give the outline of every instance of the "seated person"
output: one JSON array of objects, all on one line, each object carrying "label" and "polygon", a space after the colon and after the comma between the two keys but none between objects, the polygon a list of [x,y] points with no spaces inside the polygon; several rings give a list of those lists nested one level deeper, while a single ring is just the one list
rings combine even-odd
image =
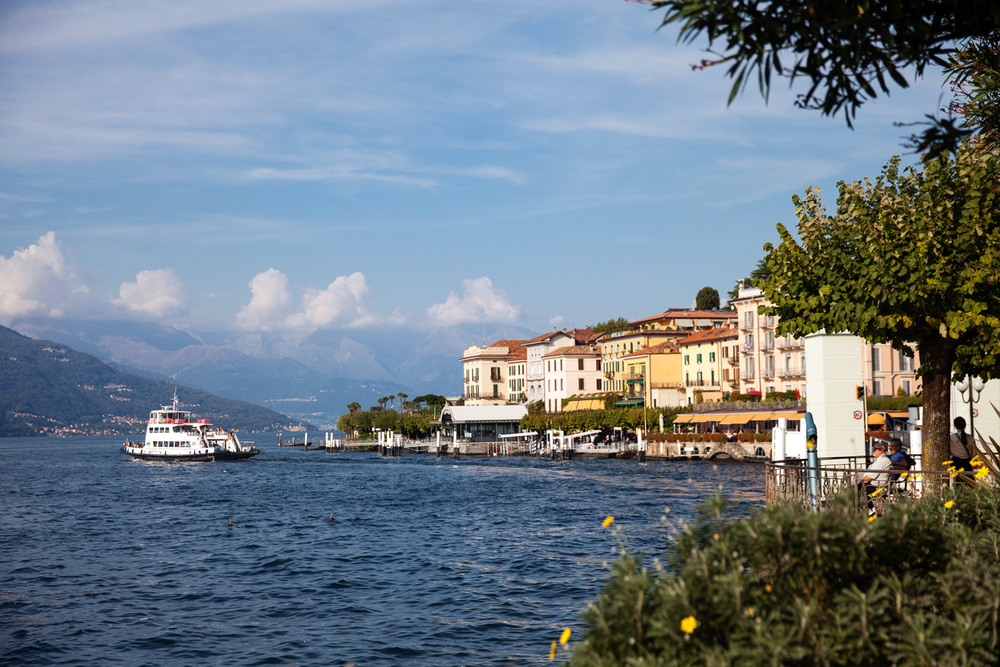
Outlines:
[{"label": "seated person", "polygon": [[858,473],[858,486],[859,490],[863,489],[866,495],[869,512],[874,512],[874,507],[871,498],[877,489],[886,487],[889,481],[891,460],[886,454],[886,445],[881,442],[875,442],[872,451],[874,460],[867,470]]},{"label": "seated person", "polygon": [[[902,441],[898,438],[894,437],[889,441],[888,452],[891,463],[891,469],[894,470],[906,471],[912,469],[916,464],[915,460],[902,450]],[[892,481],[896,481],[899,477],[898,473],[891,476]]]}]

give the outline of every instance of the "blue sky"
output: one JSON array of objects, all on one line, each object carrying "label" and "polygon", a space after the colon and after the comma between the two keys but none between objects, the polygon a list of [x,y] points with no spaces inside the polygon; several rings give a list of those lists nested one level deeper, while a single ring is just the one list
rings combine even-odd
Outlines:
[{"label": "blue sky", "polygon": [[508,323],[535,330],[579,326],[619,316],[635,319],[691,304],[698,289],[709,284],[724,294],[754,267],[778,222],[795,225],[791,195],[819,185],[832,206],[835,181],[876,176],[889,157],[902,151],[896,120],[914,121],[938,107],[941,79],[933,77],[862,108],[853,132],[842,120],[796,109],[782,82],[766,105],[753,87],[727,108],[729,82],[720,71],[692,71],[704,45],[678,45],[671,29],[657,30],[661,14],[622,0],[506,0],[502,2],[253,0],[205,2],[136,0],[93,2],[6,2],[0,5],[0,325],[25,317],[108,317],[156,321],[188,329],[306,333],[325,328],[411,327],[417,330],[462,323]]}]

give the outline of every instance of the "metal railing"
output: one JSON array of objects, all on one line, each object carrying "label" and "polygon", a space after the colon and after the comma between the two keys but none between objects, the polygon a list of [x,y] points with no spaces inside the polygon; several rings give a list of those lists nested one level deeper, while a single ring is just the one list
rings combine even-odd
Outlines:
[{"label": "metal railing", "polygon": [[[820,465],[812,469],[803,458],[765,462],[765,500],[768,505],[791,502],[801,505],[805,509],[823,511],[831,508],[838,497],[846,498],[853,509],[881,515],[887,505],[905,499],[918,500],[930,485],[952,487],[955,479],[949,471],[930,471],[915,469],[906,471],[888,470],[890,480],[884,485],[866,486],[858,483],[869,467],[865,457],[834,457],[820,460]],[[920,456],[916,455],[918,467]]]}]

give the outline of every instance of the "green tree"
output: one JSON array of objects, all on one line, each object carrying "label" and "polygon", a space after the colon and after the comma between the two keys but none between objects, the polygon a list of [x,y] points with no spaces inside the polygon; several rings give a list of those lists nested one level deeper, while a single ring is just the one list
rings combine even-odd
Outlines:
[{"label": "green tree", "polygon": [[734,285],[733,289],[727,295],[730,301],[737,299],[741,281],[744,287],[753,287],[757,286],[768,276],[770,272],[766,264],[765,258],[760,258],[756,266],[751,272],[749,276],[737,281]]},{"label": "green tree", "polygon": [[[911,79],[921,77],[929,66],[948,66],[950,55],[1000,29],[1000,3],[983,0],[916,0],[905,2],[821,0],[638,0],[666,10],[662,25],[679,24],[679,40],[688,42],[707,37],[712,57],[701,61],[700,68],[723,65],[733,82],[729,99],[730,103],[753,79],[766,99],[774,78],[805,79],[810,87],[796,101],[798,107],[818,110],[825,115],[842,114],[850,127],[861,105],[895,87],[908,88]],[[955,142],[946,148],[953,151],[962,135],[946,132],[947,120],[935,121],[924,137],[934,135]]]},{"label": "green tree", "polygon": [[612,333],[614,332],[628,330],[629,326],[629,321],[623,317],[609,320],[590,325],[586,327],[597,333],[601,332],[606,333]]},{"label": "green tree", "polygon": [[900,171],[895,157],[875,182],[840,183],[837,213],[827,216],[818,190],[808,189],[804,201],[794,196],[801,244],[779,223],[780,246],[764,245],[771,274],[761,285],[772,305],[760,312],[781,316],[778,334],[807,334],[821,330],[850,332],[873,342],[890,342],[899,350],[914,342],[920,354],[924,412],[923,423],[925,460],[932,469],[948,458],[949,390],[953,373],[997,377],[1000,373],[1000,209],[998,150],[980,151],[966,141],[955,157],[924,158],[922,170],[911,168]]},{"label": "green tree", "polygon": [[696,310],[717,310],[720,305],[720,297],[718,292],[714,287],[707,286],[700,289],[696,296],[695,305]]}]

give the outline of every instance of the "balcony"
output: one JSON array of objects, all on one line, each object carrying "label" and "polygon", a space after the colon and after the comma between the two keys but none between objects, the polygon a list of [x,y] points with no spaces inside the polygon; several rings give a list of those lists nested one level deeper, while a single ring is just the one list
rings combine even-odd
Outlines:
[{"label": "balcony", "polygon": [[804,376],[805,374],[804,369],[797,367],[788,367],[790,368],[778,369],[778,376],[781,377],[786,378]]},{"label": "balcony", "polygon": [[774,341],[763,341],[760,347],[761,351],[769,351],[774,350],[775,346]]},{"label": "balcony", "polygon": [[775,377],[775,373],[774,369],[767,369],[765,368],[762,372],[761,377],[764,379],[772,379]]},{"label": "balcony", "polygon": [[680,389],[685,387],[684,383],[680,382],[658,382],[654,381],[650,383],[650,387],[654,389]]},{"label": "balcony", "polygon": [[776,346],[780,349],[800,349],[804,347],[804,339],[797,339],[790,337],[785,337],[776,339]]},{"label": "balcony", "polygon": [[737,366],[739,362],[739,358],[738,355],[733,355],[733,356],[726,358],[726,360],[730,366]]},{"label": "balcony", "polygon": [[740,376],[741,380],[746,381],[751,381],[756,379],[755,371],[743,371]]},{"label": "balcony", "polygon": [[759,316],[759,323],[761,328],[773,328],[775,325],[775,316]]},{"label": "balcony", "polygon": [[627,382],[631,383],[638,382],[643,382],[645,378],[644,374],[638,373],[624,373],[621,378]]}]

